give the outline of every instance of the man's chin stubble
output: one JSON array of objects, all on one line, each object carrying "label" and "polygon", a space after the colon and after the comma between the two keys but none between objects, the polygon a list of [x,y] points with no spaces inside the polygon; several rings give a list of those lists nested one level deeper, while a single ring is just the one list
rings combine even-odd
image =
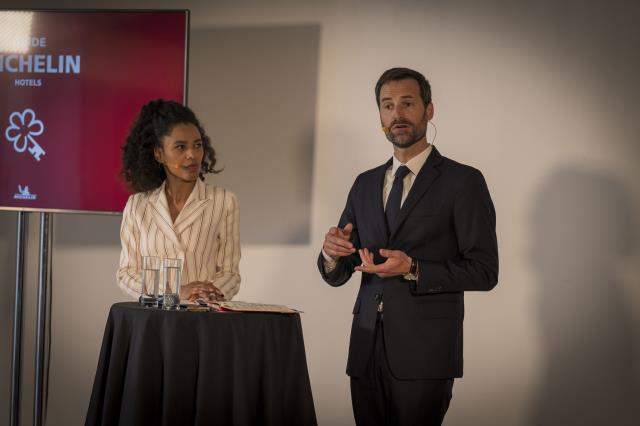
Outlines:
[{"label": "man's chin stubble", "polygon": [[387,139],[397,148],[405,149],[409,148],[414,145],[420,141],[420,139],[413,139],[410,141],[402,143],[397,142],[390,138]]}]

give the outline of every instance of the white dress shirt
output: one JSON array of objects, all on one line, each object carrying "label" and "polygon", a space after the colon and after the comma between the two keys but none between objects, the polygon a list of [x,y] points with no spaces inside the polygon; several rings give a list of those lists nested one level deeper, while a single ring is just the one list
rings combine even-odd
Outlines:
[{"label": "white dress shirt", "polygon": [[142,256],[155,256],[163,258],[178,258],[183,260],[181,285],[196,281],[211,281],[223,294],[225,300],[229,300],[238,292],[241,279],[239,273],[240,247],[239,234],[239,210],[237,200],[233,193],[220,187],[207,185],[198,179],[182,210],[173,222],[170,214],[165,192],[165,183],[155,190],[130,196],[124,209],[120,233],[122,246],[119,266],[116,276],[118,285],[131,296],[138,298],[142,287],[141,276]]},{"label": "white dress shirt", "polygon": [[[423,151],[403,164],[394,155],[392,165],[387,170],[385,174],[382,197],[383,197],[383,206],[385,210],[388,197],[392,188],[395,174],[397,170],[400,166],[407,166],[410,171],[403,179],[403,189],[401,201],[402,206],[414,182],[417,175],[426,162],[432,150],[433,145],[429,144],[429,146]],[[336,266],[337,260],[328,255],[323,248],[324,266],[326,272],[331,272]]]}]

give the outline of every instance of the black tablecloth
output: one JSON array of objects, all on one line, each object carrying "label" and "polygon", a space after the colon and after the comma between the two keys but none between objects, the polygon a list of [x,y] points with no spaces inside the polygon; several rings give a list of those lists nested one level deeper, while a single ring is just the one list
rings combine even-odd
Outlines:
[{"label": "black tablecloth", "polygon": [[300,317],[296,314],[186,312],[143,308],[134,303],[118,303],[111,306],[85,425],[316,425],[316,418],[308,375]]}]

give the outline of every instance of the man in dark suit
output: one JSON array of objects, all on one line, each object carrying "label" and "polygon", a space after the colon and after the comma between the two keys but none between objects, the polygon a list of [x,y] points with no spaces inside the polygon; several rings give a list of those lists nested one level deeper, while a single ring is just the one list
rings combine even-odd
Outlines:
[{"label": "man in dark suit", "polygon": [[464,291],[474,290],[489,291],[498,283],[498,259],[494,208],[483,176],[480,171],[444,157],[426,139],[427,122],[435,115],[429,83],[421,73],[405,68],[393,68],[382,74],[375,89],[382,127],[394,150],[393,158],[380,166],[360,174],[354,182],[338,226],[330,229],[326,236],[318,264],[321,275],[331,286],[339,286],[348,281],[354,271],[362,271],[361,285],[354,307],[347,371],[351,379],[351,391],[354,414],[357,425],[440,425],[449,406],[454,378],[462,377]]}]

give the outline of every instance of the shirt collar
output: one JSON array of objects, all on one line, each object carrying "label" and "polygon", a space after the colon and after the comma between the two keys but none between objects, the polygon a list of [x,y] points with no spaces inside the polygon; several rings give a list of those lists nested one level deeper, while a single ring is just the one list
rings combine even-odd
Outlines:
[{"label": "shirt collar", "polygon": [[392,176],[394,176],[398,168],[403,165],[407,166],[413,175],[416,176],[426,162],[428,157],[433,149],[433,145],[429,144],[427,148],[404,164],[399,161],[394,155],[393,160],[391,171]]},{"label": "shirt collar", "polygon": [[[192,201],[197,201],[202,200],[206,198],[206,185],[199,177],[192,191],[188,197],[185,205]],[[166,178],[159,187],[152,191],[152,195],[155,199],[157,201],[161,200],[164,197],[166,203],[166,192],[165,194]]]}]

